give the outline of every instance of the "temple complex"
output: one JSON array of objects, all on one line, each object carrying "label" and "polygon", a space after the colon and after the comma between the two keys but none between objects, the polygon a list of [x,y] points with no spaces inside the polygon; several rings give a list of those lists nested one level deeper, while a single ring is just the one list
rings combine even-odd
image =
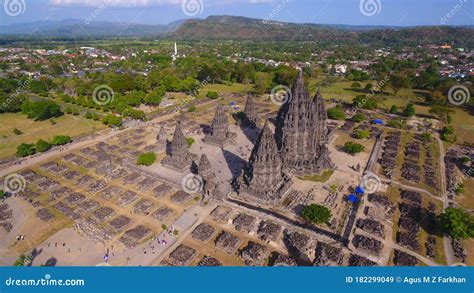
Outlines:
[{"label": "temple complex", "polygon": [[226,114],[222,105],[218,104],[216,109],[215,116],[211,125],[211,129],[209,134],[207,134],[203,141],[208,144],[214,145],[219,147],[223,147],[228,144],[232,142],[232,140],[236,134],[229,132],[228,118]]},{"label": "temple complex", "polygon": [[182,172],[190,168],[192,161],[197,159],[197,156],[189,152],[187,144],[186,139],[181,129],[181,124],[179,121],[176,126],[171,145],[170,149],[165,158],[160,162],[165,166],[180,172]]}]

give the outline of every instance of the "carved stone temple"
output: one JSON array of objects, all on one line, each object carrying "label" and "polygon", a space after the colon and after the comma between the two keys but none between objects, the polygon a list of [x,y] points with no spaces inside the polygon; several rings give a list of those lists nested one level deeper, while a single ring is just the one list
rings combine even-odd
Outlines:
[{"label": "carved stone temple", "polygon": [[283,105],[279,111],[277,118],[276,131],[277,140],[281,155],[286,169],[295,175],[301,176],[319,173],[325,169],[334,167],[329,157],[329,152],[327,146],[328,138],[327,115],[323,100],[319,90],[313,99],[305,86],[301,71],[292,90],[291,100]]},{"label": "carved stone temple", "polygon": [[244,108],[245,118],[244,123],[246,126],[257,127],[258,121],[258,117],[257,108],[255,103],[254,98],[251,94],[249,94]]},{"label": "carved stone temple", "polygon": [[206,154],[202,154],[199,162],[198,169],[198,174],[203,180],[203,187],[204,195],[213,198],[221,198],[221,195],[218,189],[218,179],[213,171],[209,160]]},{"label": "carved stone temple", "polygon": [[269,125],[267,120],[264,126],[258,137],[253,149],[247,165],[242,176],[239,181],[239,195],[250,200],[265,203],[275,203],[281,200],[291,185],[291,179],[283,173],[283,162],[277,147],[275,137]]},{"label": "carved stone temple", "polygon": [[215,115],[213,121],[211,125],[211,129],[209,134],[207,134],[203,141],[208,144],[214,145],[222,148],[226,145],[230,144],[236,136],[235,133],[229,132],[228,118],[226,114],[222,105],[218,104],[216,110]]},{"label": "carved stone temple", "polygon": [[186,139],[181,129],[181,122],[177,122],[175,130],[169,151],[166,157],[161,161],[162,165],[168,167],[177,171],[182,172],[190,168],[193,161],[197,159],[196,155],[189,152]]},{"label": "carved stone temple", "polygon": [[161,150],[166,149],[167,143],[167,134],[163,124],[162,124],[160,128],[159,132],[156,139],[157,141],[157,146],[158,150]]}]

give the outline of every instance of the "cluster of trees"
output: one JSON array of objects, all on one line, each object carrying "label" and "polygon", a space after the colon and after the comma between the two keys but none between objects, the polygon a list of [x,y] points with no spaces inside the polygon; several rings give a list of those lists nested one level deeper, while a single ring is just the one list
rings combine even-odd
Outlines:
[{"label": "cluster of trees", "polygon": [[448,207],[439,217],[439,221],[443,232],[451,237],[455,239],[466,239],[474,237],[474,217],[470,213],[465,210],[461,208]]},{"label": "cluster of trees", "polygon": [[66,135],[57,135],[59,136],[54,136],[52,140],[48,141],[40,139],[35,143],[27,144],[28,143],[23,143],[18,146],[16,154],[19,157],[25,157],[33,155],[39,152],[45,152],[49,150],[54,146],[64,145],[72,141],[71,137]]},{"label": "cluster of trees", "polygon": [[28,116],[28,118],[32,119],[36,121],[42,121],[46,120],[50,118],[57,117],[63,115],[59,105],[51,101],[42,100],[36,101],[25,100],[21,106],[21,111]]},{"label": "cluster of trees", "polygon": [[336,107],[328,109],[327,112],[328,117],[329,119],[340,120],[344,120],[346,119],[346,115],[344,112],[343,108],[339,105],[336,106]]}]

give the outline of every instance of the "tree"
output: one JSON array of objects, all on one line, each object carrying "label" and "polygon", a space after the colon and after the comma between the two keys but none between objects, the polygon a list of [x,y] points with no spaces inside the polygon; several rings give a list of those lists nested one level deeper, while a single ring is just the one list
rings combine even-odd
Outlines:
[{"label": "tree", "polygon": [[6,196],[6,192],[2,190],[0,190],[0,200],[5,198]]},{"label": "tree", "polygon": [[144,99],[144,103],[148,105],[157,106],[161,103],[162,100],[165,95],[166,91],[164,87],[162,86],[155,88],[154,90],[146,95]]},{"label": "tree", "polygon": [[396,96],[400,89],[405,88],[409,88],[411,87],[410,80],[405,76],[403,76],[399,74],[395,74],[390,77],[390,85],[393,90]]},{"label": "tree", "polygon": [[23,143],[17,147],[17,150],[16,155],[19,157],[26,157],[35,154],[36,152],[35,148],[33,144],[29,144]]},{"label": "tree", "polygon": [[355,143],[351,141],[349,141],[345,143],[343,147],[344,152],[345,152],[351,155],[354,155],[363,151],[364,151],[365,147],[362,145],[358,143]]},{"label": "tree", "polygon": [[354,107],[359,108],[361,108],[369,110],[373,110],[377,108],[378,104],[377,100],[372,97],[371,97],[368,95],[359,95],[354,98],[352,103]]},{"label": "tree", "polygon": [[137,165],[142,165],[149,166],[153,164],[156,160],[157,155],[153,152],[150,152],[146,153],[140,154],[137,160]]},{"label": "tree", "polygon": [[332,216],[332,213],[330,209],[324,206],[317,204],[309,204],[311,205],[304,206],[301,212],[301,217],[306,220],[313,223],[317,224],[328,223]]},{"label": "tree", "polygon": [[188,148],[192,146],[192,143],[193,145],[195,141],[192,137],[188,137],[187,139],[186,137],[186,140]]},{"label": "tree", "polygon": [[50,143],[42,139],[39,139],[36,143],[36,151],[41,152],[49,151],[48,150],[52,147]]},{"label": "tree", "polygon": [[346,116],[341,106],[337,105],[336,107],[328,109],[327,112],[328,117],[329,119],[340,120],[345,120],[346,118]]},{"label": "tree", "polygon": [[272,79],[270,74],[262,72],[259,72],[255,74],[254,81],[254,86],[255,90],[258,94],[262,94],[266,92],[270,87]]},{"label": "tree", "polygon": [[188,112],[190,112],[191,113],[196,111],[196,107],[193,105],[188,108]]},{"label": "tree", "polygon": [[411,117],[415,115],[416,113],[414,106],[414,104],[413,103],[409,103],[406,107],[403,112],[403,116],[407,117]]},{"label": "tree", "polygon": [[440,136],[443,141],[449,142],[453,142],[456,140],[456,136],[455,136],[453,127],[451,126],[444,126],[441,131],[441,135]]},{"label": "tree", "polygon": [[60,145],[64,145],[71,142],[72,140],[70,136],[64,135],[57,135],[59,136],[54,136],[51,142],[51,144],[56,146]]},{"label": "tree", "polygon": [[392,114],[397,114],[398,112],[398,107],[396,105],[392,105],[389,111],[391,115]]},{"label": "tree", "polygon": [[432,137],[431,133],[427,132],[426,132],[422,134],[421,135],[421,139],[426,142],[428,142],[432,141]]},{"label": "tree", "polygon": [[16,128],[15,129],[14,127],[13,132],[15,135],[20,135],[24,133],[20,130]]},{"label": "tree", "polygon": [[454,239],[466,239],[474,237],[474,219],[468,212],[461,208],[448,207],[439,217],[439,221],[443,232],[448,235]]},{"label": "tree", "polygon": [[350,119],[353,121],[359,123],[365,120],[366,118],[364,114],[360,113],[359,113],[355,115]]}]

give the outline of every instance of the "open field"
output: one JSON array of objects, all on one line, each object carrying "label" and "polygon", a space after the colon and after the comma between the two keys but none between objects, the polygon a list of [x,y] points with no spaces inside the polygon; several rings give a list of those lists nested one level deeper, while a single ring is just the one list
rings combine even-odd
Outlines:
[{"label": "open field", "polygon": [[[39,139],[50,139],[57,135],[67,135],[74,137],[95,132],[106,127],[100,122],[89,120],[79,116],[64,115],[53,120],[57,123],[53,125],[50,120],[44,121],[34,121],[19,113],[5,113],[0,115],[0,158],[8,157],[15,154],[17,146],[22,143],[34,143]],[[16,135],[12,132],[15,128],[24,133],[20,135]]]}]

